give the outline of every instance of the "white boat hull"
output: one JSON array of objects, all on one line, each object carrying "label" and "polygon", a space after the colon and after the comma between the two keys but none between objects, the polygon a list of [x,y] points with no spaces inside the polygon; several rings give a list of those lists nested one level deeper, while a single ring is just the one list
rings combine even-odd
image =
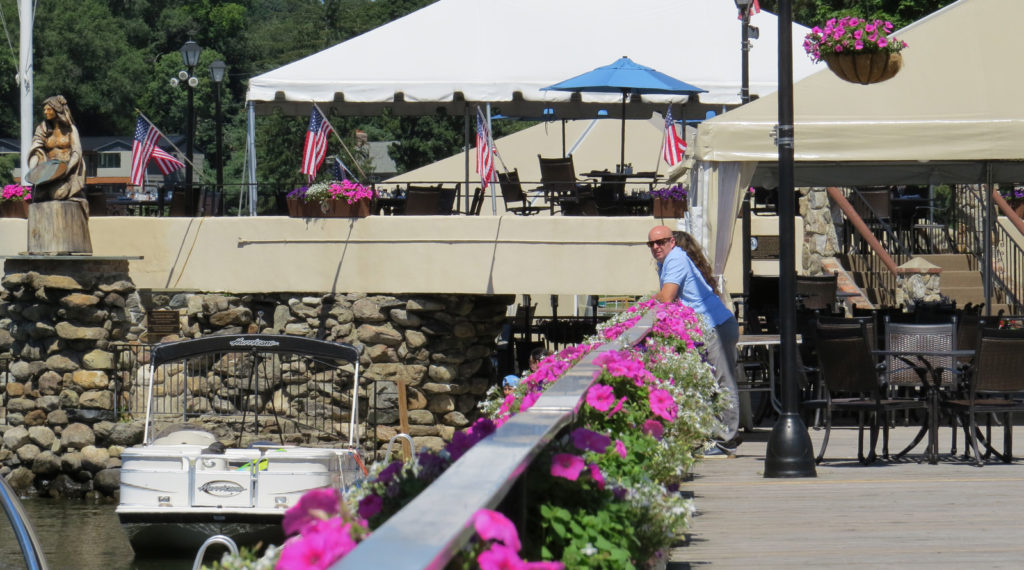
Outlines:
[{"label": "white boat hull", "polygon": [[225,534],[241,545],[258,542],[280,544],[283,539],[281,523],[285,511],[297,503],[304,493],[314,489],[330,487],[341,489],[361,475],[361,466],[353,450],[262,446],[256,449],[227,449],[220,453],[210,453],[207,446],[200,444],[157,444],[124,450],[121,458],[120,503],[116,511],[136,554],[144,554],[155,549],[161,553],[176,550],[195,551],[205,539],[215,534]]}]

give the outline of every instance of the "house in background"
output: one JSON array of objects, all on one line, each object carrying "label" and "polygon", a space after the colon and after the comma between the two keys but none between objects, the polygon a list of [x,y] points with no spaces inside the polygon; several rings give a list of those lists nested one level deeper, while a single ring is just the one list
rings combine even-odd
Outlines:
[{"label": "house in background", "polygon": [[[91,194],[103,192],[108,199],[131,198],[129,191],[147,196],[156,197],[159,188],[170,190],[174,185],[184,183],[184,170],[179,170],[165,177],[160,172],[155,163],[151,161],[147,168],[146,181],[142,189],[128,187],[131,163],[132,137],[99,136],[95,137],[82,136],[82,149],[85,162],[87,192]],[[158,146],[183,161],[182,154],[174,150],[171,143],[180,148],[184,147],[184,135],[170,135],[170,142],[162,138]],[[18,154],[20,149],[20,140],[12,138],[0,138],[0,154]],[[198,173],[204,161],[204,155],[200,152],[194,152],[195,169]],[[18,182],[21,178],[20,167],[16,165],[12,172],[13,178]]]}]

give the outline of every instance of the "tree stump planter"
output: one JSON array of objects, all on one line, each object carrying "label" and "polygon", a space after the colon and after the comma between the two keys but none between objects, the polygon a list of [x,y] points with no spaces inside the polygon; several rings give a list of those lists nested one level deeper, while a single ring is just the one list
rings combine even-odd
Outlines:
[{"label": "tree stump planter", "polygon": [[29,204],[31,203],[23,200],[5,200],[0,203],[0,218],[17,218],[28,219]]},{"label": "tree stump planter", "polygon": [[82,204],[73,200],[55,200],[30,204],[28,218],[28,253],[47,255],[70,254],[91,254],[92,250],[87,215]]},{"label": "tree stump planter", "polygon": [[850,82],[865,85],[883,82],[895,76],[902,67],[902,58],[900,53],[880,52],[860,53],[834,53],[822,56],[830,70],[841,79]]}]

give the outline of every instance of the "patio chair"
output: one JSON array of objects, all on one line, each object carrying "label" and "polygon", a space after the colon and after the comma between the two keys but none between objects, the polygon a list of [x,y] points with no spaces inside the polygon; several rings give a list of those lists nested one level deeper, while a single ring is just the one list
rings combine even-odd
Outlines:
[{"label": "patio chair", "polygon": [[441,215],[446,204],[449,215],[454,199],[454,191],[448,189],[446,193],[441,185],[427,187],[411,185],[406,189],[404,211],[404,215]]},{"label": "patio chair", "polygon": [[517,168],[511,171],[497,173],[498,180],[506,210],[511,212],[516,215],[521,215],[525,216],[537,214],[548,208],[530,205],[527,194],[523,191]]},{"label": "patio chair", "polygon": [[837,299],[836,295],[837,289],[838,272],[830,274],[817,276],[799,275],[795,276],[795,286],[798,303],[806,309],[813,310],[835,310]]},{"label": "patio chair", "polygon": [[552,207],[552,214],[556,202],[560,207],[563,215],[597,215],[597,206],[594,199],[592,186],[577,179],[572,156],[561,158],[545,158],[538,155],[541,178],[541,188]]},{"label": "patio chair", "polygon": [[[884,369],[873,355],[871,350],[872,334],[864,322],[852,321],[848,324],[817,325],[815,333],[820,377],[822,385],[822,397],[801,402],[802,407],[822,411],[824,435],[816,461],[820,463],[825,457],[834,414],[840,412],[856,412],[858,419],[858,460],[865,465],[874,462],[877,458],[876,450],[879,431],[883,433],[883,457],[888,458],[888,423],[885,419],[886,414],[899,410],[924,409],[927,404],[918,398],[902,398],[890,396],[882,374]],[[869,427],[869,446],[866,452],[864,446],[864,428]],[[864,422],[867,415],[869,422]]]},{"label": "patio chair", "polygon": [[[1005,463],[1012,462],[1013,413],[1024,411],[1024,372],[1024,329],[1001,329],[986,327],[982,324],[979,329],[976,355],[968,374],[966,397],[942,401],[943,407],[953,412],[962,422],[977,466],[983,465],[983,460],[993,455]],[[1003,447],[1001,452],[994,449],[992,439],[992,419],[1000,415],[1003,428]],[[977,414],[987,414],[986,434],[982,437],[977,421]],[[984,455],[980,453],[979,438],[987,450]]]}]

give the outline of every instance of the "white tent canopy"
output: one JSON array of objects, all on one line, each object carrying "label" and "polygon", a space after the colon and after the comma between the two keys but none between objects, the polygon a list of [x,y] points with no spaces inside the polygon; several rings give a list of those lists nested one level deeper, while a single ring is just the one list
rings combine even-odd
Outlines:
[{"label": "white tent canopy", "polygon": [[[839,185],[958,183],[985,182],[987,165],[991,165],[994,181],[1024,181],[1024,148],[1024,107],[1019,99],[1024,86],[1016,51],[1006,43],[1019,32],[1012,16],[1021,8],[1019,0],[960,0],[893,34],[910,45],[903,53],[903,68],[894,78],[879,84],[864,86],[843,81],[825,68],[794,85],[796,184],[800,185]],[[695,150],[697,160],[717,163],[760,162],[754,184],[774,185],[778,151],[771,139],[772,128],[778,123],[778,102],[775,94],[701,124]],[[800,48],[793,59],[809,60]]]},{"label": "white tent canopy", "polygon": [[[798,186],[840,185],[844,186],[1024,181],[1024,108],[1018,99],[1024,85],[1015,51],[1006,42],[1018,34],[1014,15],[1021,7],[1019,0],[960,0],[893,34],[910,45],[903,53],[903,69],[893,78],[883,83],[865,86],[842,81],[825,68],[794,84],[795,181]],[[725,264],[731,232],[722,231],[734,223],[741,193],[750,184],[765,186],[776,185],[778,150],[771,137],[778,120],[778,99],[774,94],[700,124],[694,150],[697,163],[693,185],[699,189],[698,202],[719,200],[709,208],[717,215],[716,238],[711,245],[716,274]],[[794,53],[794,60],[809,60],[801,48]]]},{"label": "white tent canopy", "polygon": [[[620,95],[545,91],[539,89],[612,62],[623,56],[706,90],[697,97],[704,108],[738,104],[741,62],[740,25],[733,0],[442,0],[350,40],[251,79],[247,98],[262,113],[278,108],[289,114],[308,114],[310,102],[317,102],[325,112],[346,115],[370,115],[388,107],[398,114],[431,114],[440,106],[461,114],[468,104],[491,102],[505,116],[540,117],[551,107],[556,119],[594,117],[599,108],[618,118]],[[750,19],[761,31],[750,52],[750,93],[761,97],[775,90],[777,82],[777,18],[763,11]],[[664,108],[666,102],[685,102],[686,96],[643,96],[643,102],[632,101],[626,115],[632,118],[650,118],[652,110]],[[814,69],[809,61],[795,61],[794,77],[803,77]],[[793,49],[797,49],[807,29],[795,26]],[[687,105],[691,118],[703,110]]]}]

